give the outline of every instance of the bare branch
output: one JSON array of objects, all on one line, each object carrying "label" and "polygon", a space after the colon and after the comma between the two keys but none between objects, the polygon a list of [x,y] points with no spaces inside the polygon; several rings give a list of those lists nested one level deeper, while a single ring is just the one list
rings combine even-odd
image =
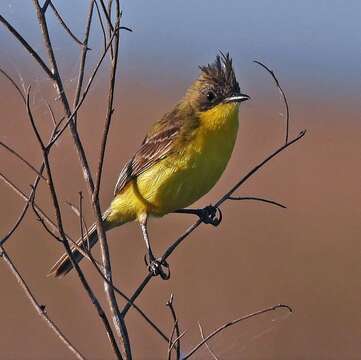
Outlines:
[{"label": "bare branch", "polygon": [[169,341],[168,348],[168,360],[172,359],[171,358],[171,350],[170,350],[173,339],[174,333],[175,333],[178,340],[176,344],[176,348],[177,360],[181,359],[180,358],[181,351],[180,342],[180,333],[179,324],[173,304],[174,297],[172,293],[169,299],[166,304],[167,307],[169,307],[172,317],[174,323],[173,327]]},{"label": "bare branch", "polygon": [[[167,359],[170,360],[171,360],[172,354],[172,348],[173,338],[175,334],[176,329],[178,324],[178,320],[176,320],[173,325],[171,333],[169,339],[168,344]],[[179,339],[179,336],[177,336],[175,337]],[[179,341],[178,339],[178,341],[177,344]],[[177,350],[176,348],[175,350]]]},{"label": "bare branch", "polygon": [[26,159],[13,149],[11,147],[0,141],[0,146],[2,146],[15,156],[20,160],[44,180],[47,181],[46,177],[45,177],[32,165]]},{"label": "bare branch", "polygon": [[3,247],[0,247],[0,256],[8,266],[10,270],[17,280],[19,285],[22,289],[28,299],[35,309],[39,315],[47,324],[54,332],[56,335],[65,345],[73,354],[76,358],[80,360],[84,360],[85,358],[67,338],[58,327],[51,319],[48,315],[46,309],[45,305],[41,305],[38,303],[29,287],[18,271],[14,264]]},{"label": "bare branch", "polygon": [[[34,210],[37,216],[41,218],[41,223],[47,223],[47,228],[53,235],[56,231],[59,235],[59,230],[57,226],[33,200],[23,192],[9,179],[2,173],[0,171],[0,179],[7,185],[20,197],[26,202],[31,203]],[[87,253],[82,250],[70,236],[66,235],[67,240],[71,242],[73,246],[77,248],[84,256],[90,260]],[[59,240],[58,236],[55,237]],[[52,230],[51,232],[50,227]]]},{"label": "bare branch", "polygon": [[38,63],[51,79],[54,79],[53,74],[51,71],[42,59],[38,54],[30,45],[17,31],[1,14],[0,16],[0,22],[4,24],[5,26],[9,31],[22,45],[34,58],[36,61]]},{"label": "bare branch", "polygon": [[252,200],[266,203],[271,204],[285,209],[288,208],[284,205],[278,202],[271,200],[263,198],[251,196],[229,196],[228,199],[231,200],[239,201],[240,200]]},{"label": "bare branch", "polygon": [[[130,360],[132,357],[131,348],[128,334],[124,319],[121,314],[119,308],[112,284],[112,276],[110,256],[109,250],[102,219],[99,203],[99,191],[106,145],[113,112],[113,105],[118,57],[119,43],[119,32],[115,32],[115,35],[113,43],[114,49],[114,53],[111,62],[111,66],[108,96],[108,103],[105,124],[101,144],[99,161],[98,162],[95,186],[92,190],[92,197],[93,207],[96,213],[97,230],[100,244],[105,277],[108,281],[104,283],[105,292],[113,317],[113,322],[121,339],[123,350],[123,355]],[[115,28],[118,29],[120,22],[120,7],[119,0],[116,0],[116,17]]]},{"label": "bare branch", "polygon": [[[114,111],[113,107],[115,86],[116,75],[117,69],[118,56],[119,44],[119,32],[116,32],[114,39],[114,52],[112,60],[111,72],[109,81],[108,100],[107,111],[104,129],[100,150],[100,154],[99,158],[98,163],[94,193],[95,198],[98,198],[99,194],[101,178],[104,160],[106,146],[113,113]],[[119,3],[117,0],[117,18],[116,22],[115,27],[118,28],[120,23],[120,16]]]},{"label": "bare branch", "polygon": [[34,120],[30,106],[30,96],[31,86],[29,85],[26,96],[26,107],[31,124],[32,127],[35,135],[42,150],[43,151],[45,151],[46,148],[44,143],[39,132]]},{"label": "bare branch", "polygon": [[36,216],[36,218],[41,224],[47,233],[57,241],[59,242],[63,242],[63,240],[59,237],[57,235],[52,229],[50,229],[38,210],[37,206],[35,204],[35,195],[31,200],[31,202],[32,208]]},{"label": "bare branch", "polygon": [[76,215],[81,218],[80,209],[76,206],[70,202],[68,201],[64,202],[68,205],[75,214]]},{"label": "bare branch", "polygon": [[[78,44],[82,46],[87,46],[83,43],[77,38],[66,24],[62,17],[52,2],[53,1],[49,1],[49,5],[53,11],[55,15],[64,29],[74,41]],[[91,50],[92,49],[87,48],[87,50]]]},{"label": "bare branch", "polygon": [[49,6],[51,0],[45,0],[45,1],[41,10],[42,10],[42,12],[45,16],[46,10],[47,12],[48,4]]},{"label": "bare branch", "polygon": [[286,149],[291,145],[299,141],[306,134],[306,130],[303,130],[294,138],[289,142],[288,142],[281,146],[273,152],[268,156],[248,173],[238,182],[222,197],[216,202],[215,207],[218,207],[225,201],[242,185],[252,176],[271,160],[277,156],[280,153]]},{"label": "bare branch", "polygon": [[0,241],[0,246],[3,246],[7,240],[11,237],[20,225],[24,218],[26,214],[30,204],[33,200],[35,195],[36,189],[40,180],[41,173],[43,172],[44,168],[44,163],[40,166],[39,174],[36,178],[32,187],[32,189],[28,197],[28,199],[17,220],[11,229]]},{"label": "bare branch", "polygon": [[[93,15],[94,4],[93,0],[89,1],[89,6],[83,42],[84,46],[81,52],[79,67],[77,84],[73,104],[74,109],[78,105],[83,84],[87,54],[88,50],[88,44]],[[75,113],[74,122],[76,126],[77,120],[77,114]],[[103,53],[106,54],[106,46]]]},{"label": "bare branch", "polygon": [[284,102],[286,110],[286,123],[285,140],[285,144],[289,143],[288,142],[289,136],[289,121],[290,115],[288,102],[285,94],[278,80],[273,71],[264,64],[262,62],[255,60],[254,62],[262,67],[268,72],[270,73],[276,84],[276,85],[280,92]]},{"label": "bare branch", "polygon": [[[47,107],[51,116],[52,121],[54,128],[59,126],[56,121],[54,113],[49,103],[47,101],[46,103]],[[64,118],[60,120],[61,122]]]},{"label": "bare branch", "polygon": [[114,28],[109,14],[107,9],[106,8],[104,3],[103,0],[99,0],[104,14],[106,18],[108,25],[112,32],[113,30],[114,32]]},{"label": "bare branch", "polygon": [[106,48],[107,40],[106,34],[102,18],[97,1],[95,1],[95,5],[98,17],[102,31],[103,37],[104,49]]},{"label": "bare branch", "polygon": [[16,90],[21,97],[25,105],[26,100],[24,95],[22,91],[15,81],[7,72],[0,68],[0,72],[9,80]]},{"label": "bare branch", "polygon": [[[74,118],[85,99],[99,69],[113,40],[115,32],[112,37],[109,41],[105,50],[102,54],[91,75],[89,79],[86,87],[84,91],[73,112],[67,113],[67,118],[62,128],[56,135],[52,141],[48,145],[50,148],[59,138],[71,123],[73,122]],[[80,153],[80,138],[79,141],[79,149],[78,153]],[[85,157],[84,149],[82,151]],[[87,176],[90,176],[90,170],[89,173]],[[72,131],[72,134],[75,129]],[[71,125],[71,127],[73,126],[75,125]],[[88,163],[87,166],[89,168]]]},{"label": "bare branch", "polygon": [[199,321],[198,324],[202,340],[205,341],[205,345],[212,358],[215,360],[219,360],[217,356],[215,354],[211,349],[206,340],[205,339],[202,327]]},{"label": "bare branch", "polygon": [[212,338],[221,332],[228,327],[229,327],[238,323],[265,313],[276,310],[280,308],[286,308],[288,311],[293,312],[292,308],[287,305],[281,304],[277,304],[279,305],[272,306],[258,311],[228,322],[224,324],[215,330],[206,337],[187,354],[182,358],[185,360],[189,358],[201,347]]},{"label": "bare branch", "polygon": [[170,346],[168,350],[168,353],[172,353],[171,352],[175,346],[180,340],[187,332],[187,330],[183,331],[178,337],[177,336]]},{"label": "bare branch", "polygon": [[[30,197],[28,196],[23,192],[12,182],[2,173],[0,171],[0,179],[4,181],[4,183],[8,185],[12,190],[26,202],[29,202],[30,204]],[[47,221],[49,225],[53,227],[53,229],[57,229],[57,227],[54,222],[52,222],[42,210],[35,204],[33,205],[37,207],[37,209],[43,218],[47,220],[44,221]]]},{"label": "bare branch", "polygon": [[[112,15],[112,10],[113,0],[108,0],[108,6],[106,15],[107,19],[111,19]],[[108,22],[108,29],[109,37],[111,36],[113,29],[112,30],[112,25],[111,20],[109,24]],[[110,49],[110,58],[113,62],[114,56],[114,51],[113,44]],[[104,9],[104,5],[103,0],[100,0],[102,4],[103,9]]]}]

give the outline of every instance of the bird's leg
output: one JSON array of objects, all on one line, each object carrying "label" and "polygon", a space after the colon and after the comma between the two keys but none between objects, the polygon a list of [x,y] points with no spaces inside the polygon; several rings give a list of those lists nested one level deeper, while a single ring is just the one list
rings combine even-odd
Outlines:
[{"label": "bird's leg", "polygon": [[[140,224],[142,231],[143,237],[145,241],[147,249],[147,253],[145,256],[145,261],[148,266],[149,271],[155,276],[160,275],[162,279],[167,280],[170,278],[170,274],[169,267],[168,263],[165,261],[161,261],[161,259],[157,259],[154,255],[152,251],[149,239],[147,227],[147,216],[145,216],[140,219]],[[167,268],[167,271],[164,271],[163,267]]]},{"label": "bird's leg", "polygon": [[150,263],[155,260],[155,256],[153,254],[150,243],[147,228],[147,218],[146,216],[144,220],[142,219],[140,223],[144,240],[146,244],[148,260],[146,260]]},{"label": "bird's leg", "polygon": [[173,212],[177,213],[190,214],[197,215],[202,222],[206,224],[210,224],[214,226],[218,226],[221,223],[222,219],[222,214],[221,210],[217,207],[210,205],[200,209],[180,209]]}]

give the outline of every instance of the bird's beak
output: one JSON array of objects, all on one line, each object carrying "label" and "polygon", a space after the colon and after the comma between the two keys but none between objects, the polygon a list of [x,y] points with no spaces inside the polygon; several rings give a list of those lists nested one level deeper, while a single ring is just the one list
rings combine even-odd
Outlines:
[{"label": "bird's beak", "polygon": [[236,102],[240,103],[245,101],[250,100],[250,96],[249,96],[245,94],[238,94],[233,96],[232,96],[225,99],[224,102],[225,103],[229,103]]}]

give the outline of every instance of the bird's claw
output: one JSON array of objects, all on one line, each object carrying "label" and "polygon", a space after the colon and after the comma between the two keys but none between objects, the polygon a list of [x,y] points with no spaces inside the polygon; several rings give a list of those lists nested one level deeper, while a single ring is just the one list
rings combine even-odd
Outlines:
[{"label": "bird's claw", "polygon": [[210,224],[214,226],[218,226],[221,223],[222,219],[222,214],[221,210],[217,207],[210,205],[200,210],[198,215],[201,221],[206,224]]},{"label": "bird's claw", "polygon": [[149,272],[154,276],[156,276],[160,275],[160,277],[164,280],[168,280],[170,277],[170,272],[169,265],[166,260],[161,261],[163,260],[161,258],[157,258],[157,259],[152,255],[146,254],[144,258],[145,262],[148,267]]},{"label": "bird's claw", "polygon": [[160,275],[160,277],[164,280],[168,280],[170,277],[170,272],[168,263],[165,261],[162,262],[160,258],[158,259],[154,259],[150,264],[148,267],[149,272],[154,276],[156,276]]}]

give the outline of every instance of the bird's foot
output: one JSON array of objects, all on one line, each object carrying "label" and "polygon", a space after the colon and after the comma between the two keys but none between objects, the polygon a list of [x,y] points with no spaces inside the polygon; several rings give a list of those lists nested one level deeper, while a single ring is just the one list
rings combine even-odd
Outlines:
[{"label": "bird's foot", "polygon": [[161,261],[163,260],[160,258],[155,258],[153,254],[146,254],[145,257],[145,262],[148,267],[149,272],[154,276],[158,276],[158,275],[164,280],[168,280],[170,277],[170,272],[169,265],[166,260]]},{"label": "bird's foot", "polygon": [[219,208],[212,205],[209,205],[202,209],[199,209],[197,214],[202,222],[206,224],[210,224],[214,226],[217,226],[221,223],[222,219],[222,213],[220,209]]}]

